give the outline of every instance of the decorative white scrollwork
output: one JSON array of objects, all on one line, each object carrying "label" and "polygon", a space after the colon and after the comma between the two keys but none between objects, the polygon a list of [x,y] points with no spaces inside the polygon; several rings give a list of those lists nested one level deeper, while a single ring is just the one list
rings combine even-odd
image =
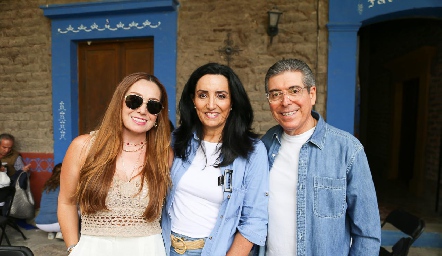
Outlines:
[{"label": "decorative white scrollwork", "polygon": [[91,26],[87,27],[82,24],[76,28],[75,28],[71,25],[70,25],[64,30],[60,28],[59,27],[57,31],[60,33],[65,34],[69,32],[77,33],[82,31],[86,32],[97,31],[106,31],[104,30],[116,31],[120,29],[126,30],[135,29],[141,29],[149,27],[152,28],[157,28],[162,24],[159,20],[157,24],[151,24],[153,23],[148,20],[146,20],[142,23],[141,24],[137,22],[133,21],[126,26],[125,24],[120,21],[120,22],[113,27],[109,24],[109,20],[107,18],[106,20],[106,24],[102,27],[101,27],[94,22]]},{"label": "decorative white scrollwork", "polygon": [[60,136],[59,140],[66,140],[65,136],[66,132],[66,128],[65,127],[66,121],[65,116],[66,110],[64,106],[64,102],[62,100],[59,104],[59,110],[58,108],[59,114],[59,125]]},{"label": "decorative white scrollwork", "polygon": [[358,6],[358,12],[361,16],[363,12],[363,4],[359,3]]},{"label": "decorative white scrollwork", "polygon": [[367,0],[367,1],[370,5],[369,4],[368,8],[373,8],[376,4],[379,5],[383,5],[388,3],[392,3],[394,1],[392,0]]}]

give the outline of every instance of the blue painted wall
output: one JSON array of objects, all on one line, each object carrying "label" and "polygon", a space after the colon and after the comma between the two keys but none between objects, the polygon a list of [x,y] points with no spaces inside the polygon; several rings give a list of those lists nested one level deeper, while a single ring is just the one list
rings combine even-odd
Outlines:
[{"label": "blue painted wall", "polygon": [[52,95],[54,139],[54,162],[61,162],[70,143],[78,135],[78,106],[77,41],[104,39],[109,40],[154,37],[154,73],[166,87],[169,100],[169,115],[175,124],[176,66],[177,16],[177,2],[173,0],[149,1],[123,1],[119,2],[113,1],[93,3],[41,6],[45,16],[51,19],[52,31]]},{"label": "blue painted wall", "polygon": [[442,1],[438,0],[329,0],[329,22],[327,26],[329,30],[329,39],[328,64],[326,121],[330,124],[354,134],[355,116],[355,111],[358,111],[355,106],[358,56],[358,41],[357,34],[361,26],[379,22],[401,18],[415,17],[442,18]]}]

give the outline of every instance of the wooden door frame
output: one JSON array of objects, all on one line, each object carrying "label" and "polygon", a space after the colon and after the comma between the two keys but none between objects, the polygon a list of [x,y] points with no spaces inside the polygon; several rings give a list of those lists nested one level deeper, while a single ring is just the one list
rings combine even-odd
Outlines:
[{"label": "wooden door frame", "polygon": [[[115,88],[124,77],[130,73],[143,71],[153,75],[154,67],[153,53],[154,49],[154,39],[150,37],[145,38],[106,40],[99,40],[78,42],[78,95],[79,109],[78,126],[79,134],[85,134],[95,129],[102,119],[104,115],[109,102],[111,99]],[[84,65],[87,63],[85,59],[91,52],[95,53],[99,52],[98,56],[103,57],[107,52],[111,52],[113,58],[109,59],[110,64],[107,62],[93,67]],[[94,105],[95,104],[86,98],[93,96],[102,102],[100,106]],[[90,84],[86,84],[86,76],[92,72],[91,78],[99,80]],[[139,52],[135,55],[127,53],[132,50],[141,49],[145,51],[142,58]],[[101,88],[97,96],[88,89]],[[95,73],[92,71],[97,71],[96,67],[104,67],[97,70],[102,72]],[[132,56],[129,62],[127,56]],[[108,82],[103,84],[103,78]],[[89,108],[92,106],[96,108]]]},{"label": "wooden door frame", "polygon": [[54,162],[61,162],[70,143],[78,134],[78,108],[77,41],[92,40],[109,40],[148,37],[154,37],[154,74],[164,85],[168,94],[169,106],[168,112],[171,120],[175,124],[176,114],[176,75],[178,8],[179,3],[175,0],[168,1],[108,1],[85,3],[76,3],[49,5],[42,6],[44,16],[50,19],[51,23],[52,89],[52,106],[53,116]]},{"label": "wooden door frame", "polygon": [[403,83],[413,78],[419,78],[419,92],[417,118],[416,143],[416,147],[414,159],[414,175],[409,188],[412,193],[418,196],[422,194],[424,190],[425,170],[425,144],[427,137],[428,101],[428,94],[430,82],[430,75],[431,61],[436,51],[435,47],[425,46],[397,58],[386,64],[385,67],[392,72],[393,101],[392,118],[391,116],[392,124],[390,133],[391,137],[390,162],[386,179],[397,179],[399,170],[398,171],[399,154],[402,114],[402,103]]}]

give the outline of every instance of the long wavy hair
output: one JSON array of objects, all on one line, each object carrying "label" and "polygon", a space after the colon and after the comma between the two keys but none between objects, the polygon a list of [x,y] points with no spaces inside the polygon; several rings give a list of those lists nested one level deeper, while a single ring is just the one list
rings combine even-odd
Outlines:
[{"label": "long wavy hair", "polygon": [[252,131],[251,126],[253,122],[253,110],[248,96],[239,78],[230,67],[216,63],[208,63],[196,69],[191,75],[184,87],[179,104],[178,108],[180,119],[179,123],[180,125],[174,132],[174,150],[175,156],[186,160],[189,154],[188,147],[195,131],[201,144],[204,137],[203,125],[198,116],[192,100],[195,96],[195,92],[196,86],[201,77],[208,74],[224,76],[228,81],[228,85],[231,97],[232,110],[230,112],[223,130],[221,140],[222,143],[220,155],[222,156],[222,162],[217,166],[226,166],[230,164],[239,156],[245,158],[254,150],[254,139],[259,136]]},{"label": "long wavy hair", "polygon": [[116,88],[111,101],[102,120],[89,144],[90,148],[80,172],[80,179],[77,192],[77,200],[83,212],[89,214],[102,210],[106,210],[105,201],[115,173],[117,156],[121,153],[123,146],[122,134],[124,127],[122,119],[122,110],[125,96],[130,87],[136,82],[143,79],[155,83],[159,88],[161,92],[161,97],[160,101],[164,108],[157,116],[157,127],[152,127],[146,134],[146,149],[144,167],[141,172],[142,183],[139,192],[140,192],[147,181],[149,202],[144,212],[143,217],[148,221],[153,221],[160,215],[164,199],[171,183],[169,173],[170,133],[170,124],[168,114],[168,100],[166,90],[162,83],[155,76],[142,72],[138,72],[125,77]]},{"label": "long wavy hair", "polygon": [[58,163],[60,164],[55,165],[52,171],[52,175],[51,176],[45,183],[43,187],[43,191],[47,191],[45,192],[48,193],[57,189],[60,185],[60,178],[62,163]]}]

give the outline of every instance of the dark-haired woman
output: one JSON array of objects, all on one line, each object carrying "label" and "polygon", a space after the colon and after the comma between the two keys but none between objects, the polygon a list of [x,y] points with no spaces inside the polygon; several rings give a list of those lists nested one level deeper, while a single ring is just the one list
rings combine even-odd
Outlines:
[{"label": "dark-haired woman", "polygon": [[51,177],[46,181],[44,185],[40,203],[40,209],[35,221],[37,228],[49,233],[48,234],[48,239],[52,239],[55,237],[62,239],[62,235],[59,224],[58,220],[57,215],[58,198],[60,190],[60,178],[61,168],[62,164],[60,163],[53,168]]},{"label": "dark-haired woman", "polygon": [[[111,255],[152,256],[165,255],[164,247],[159,220],[164,199],[170,183],[169,169],[172,159],[170,144],[170,130],[168,112],[167,96],[165,88],[156,77],[145,73],[135,73],[125,77],[116,88],[103,120],[95,132],[75,138],[69,147],[63,162],[58,212],[58,217],[65,242],[71,255],[82,255],[107,256]],[[77,205],[79,205],[81,214],[81,236],[79,240]]]},{"label": "dark-haired woman", "polygon": [[267,212],[268,200],[268,162],[264,146],[259,140],[257,134],[252,132],[253,113],[250,101],[240,80],[230,67],[214,63],[210,63],[200,67],[193,72],[183,90],[179,104],[180,125],[173,133],[174,162],[171,170],[172,186],[167,198],[162,217],[162,225],[167,255],[208,255],[212,256],[225,255],[249,255],[253,244],[264,245],[266,238],[268,216]]}]

